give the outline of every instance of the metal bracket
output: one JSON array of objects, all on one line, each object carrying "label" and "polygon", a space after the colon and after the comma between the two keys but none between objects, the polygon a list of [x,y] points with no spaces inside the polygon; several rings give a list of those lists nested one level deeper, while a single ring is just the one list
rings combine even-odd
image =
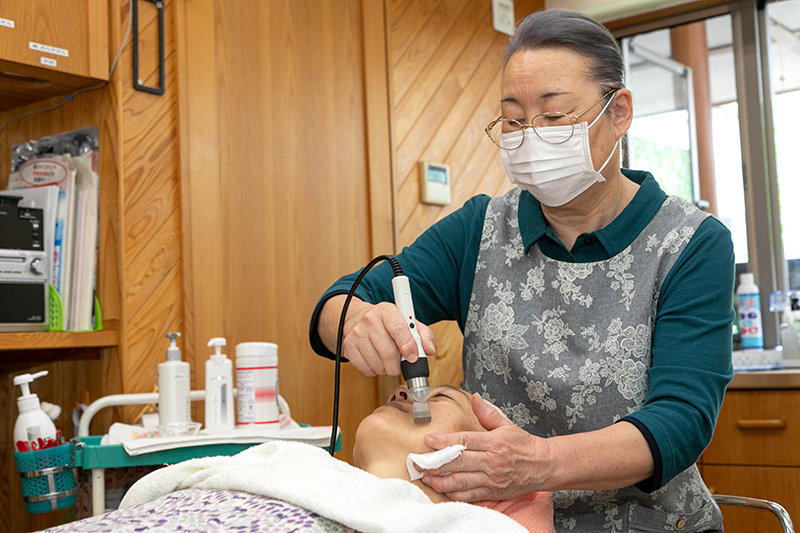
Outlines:
[{"label": "metal bracket", "polygon": [[158,87],[149,87],[142,84],[139,75],[139,45],[138,4],[139,0],[131,0],[132,4],[133,57],[133,85],[135,90],[146,92],[158,95],[163,95],[165,90],[164,55],[164,4],[162,0],[144,0],[155,5],[158,10],[159,40],[159,75],[160,81]]}]

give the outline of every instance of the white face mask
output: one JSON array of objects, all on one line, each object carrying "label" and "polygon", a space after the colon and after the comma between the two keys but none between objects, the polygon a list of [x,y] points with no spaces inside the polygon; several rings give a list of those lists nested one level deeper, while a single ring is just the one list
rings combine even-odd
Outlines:
[{"label": "white face mask", "polygon": [[[582,122],[575,125],[573,135],[568,141],[558,144],[550,144],[539,137],[559,139],[564,137],[570,126],[551,126],[537,129],[538,135],[531,131],[526,134],[521,146],[514,150],[501,150],[503,163],[510,181],[528,191],[542,204],[552,207],[560,206],[572,200],[595,183],[606,181],[601,173],[615,152],[619,140],[598,172],[594,170],[591,155],[589,139],[589,128],[597,122],[613,99],[613,96],[606,104],[598,117],[590,124]],[[501,134],[500,139],[501,144],[518,144],[523,131]]]}]

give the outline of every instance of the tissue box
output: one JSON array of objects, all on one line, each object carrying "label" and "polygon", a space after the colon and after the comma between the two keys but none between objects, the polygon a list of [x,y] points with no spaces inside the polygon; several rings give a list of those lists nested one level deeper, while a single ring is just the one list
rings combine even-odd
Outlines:
[{"label": "tissue box", "polygon": [[771,349],[764,350],[756,349],[751,349],[747,350],[737,350],[732,352],[732,362],[734,367],[745,366],[754,366],[775,365],[781,363],[782,359],[782,351]]}]

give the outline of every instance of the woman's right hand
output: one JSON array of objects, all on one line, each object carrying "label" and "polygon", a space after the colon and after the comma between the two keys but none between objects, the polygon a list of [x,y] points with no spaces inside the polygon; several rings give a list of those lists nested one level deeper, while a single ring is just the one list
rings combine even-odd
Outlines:
[{"label": "woman's right hand", "polygon": [[[404,319],[394,304],[385,302],[374,305],[353,297],[350,303],[345,322],[342,354],[363,374],[370,377],[378,375],[400,375],[400,361],[402,356],[411,363],[418,359],[417,346]],[[325,302],[319,319],[318,330],[321,339],[328,349],[335,353],[339,321],[342,308],[346,299],[346,295],[336,295]],[[433,355],[435,351],[433,332],[424,324],[417,322],[419,332],[426,355]]]}]

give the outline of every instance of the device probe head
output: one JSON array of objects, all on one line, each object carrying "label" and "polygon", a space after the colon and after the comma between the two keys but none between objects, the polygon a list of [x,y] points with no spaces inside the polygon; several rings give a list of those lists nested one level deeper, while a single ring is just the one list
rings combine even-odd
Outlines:
[{"label": "device probe head", "polygon": [[431,423],[431,414],[428,402],[430,395],[430,389],[427,377],[416,377],[408,380],[408,385],[409,395],[413,403],[413,415],[415,424]]}]

